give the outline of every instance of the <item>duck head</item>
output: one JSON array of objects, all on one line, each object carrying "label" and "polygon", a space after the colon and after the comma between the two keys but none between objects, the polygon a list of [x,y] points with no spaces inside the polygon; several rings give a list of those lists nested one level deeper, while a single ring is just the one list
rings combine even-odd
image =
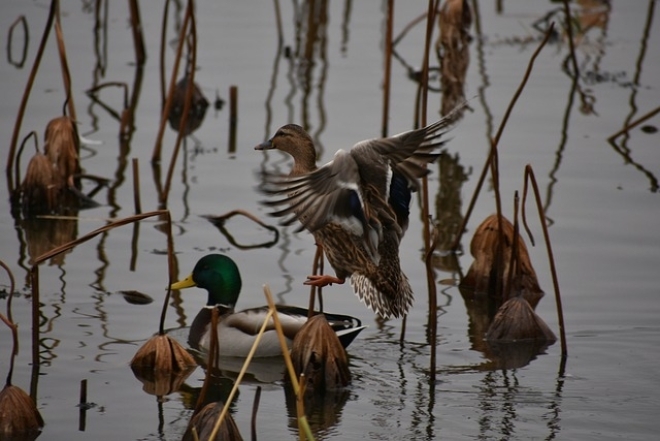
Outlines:
[{"label": "duck head", "polygon": [[196,286],[206,290],[208,294],[207,306],[222,306],[231,309],[233,309],[238,299],[242,284],[240,273],[236,264],[232,259],[227,256],[219,254],[210,254],[201,258],[194,267],[192,274],[185,278],[171,285],[170,289],[182,289]]},{"label": "duck head", "polygon": [[256,146],[254,150],[269,150],[276,149],[288,153],[294,158],[295,163],[291,175],[306,173],[316,169],[316,151],[313,141],[309,135],[302,127],[295,124],[289,124],[280,128],[272,138]]}]

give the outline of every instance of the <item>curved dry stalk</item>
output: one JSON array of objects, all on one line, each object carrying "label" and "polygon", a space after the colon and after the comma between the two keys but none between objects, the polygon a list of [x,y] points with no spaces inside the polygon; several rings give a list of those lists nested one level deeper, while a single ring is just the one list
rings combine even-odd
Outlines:
[{"label": "curved dry stalk", "polygon": [[[428,88],[429,66],[429,61],[431,42],[435,20],[435,11],[437,10],[440,0],[429,0],[428,4],[426,33],[421,85],[422,87],[420,124],[421,128],[427,125]],[[430,259],[426,259],[426,269],[429,309],[429,342],[431,349],[431,381],[435,381],[436,360],[437,302],[437,291],[435,281],[435,274],[431,264],[429,265]],[[426,175],[422,179],[422,208],[424,248],[427,255],[432,253],[431,242],[429,198],[428,179]]]},{"label": "curved dry stalk", "polygon": [[[159,210],[121,219],[110,223],[87,234],[77,239],[57,247],[35,258],[32,266],[30,270],[30,274],[32,290],[32,348],[33,370],[38,369],[39,363],[39,325],[40,315],[39,264],[51,258],[74,248],[74,247],[114,228],[135,222],[151,217],[158,216],[166,216],[168,221],[168,226],[171,226],[170,213],[166,210]],[[170,227],[168,230],[168,265],[169,279],[168,288],[173,282],[174,267],[173,248],[173,244]],[[169,287],[164,304],[163,312],[161,316],[160,333],[162,336],[165,311],[170,295],[171,291]],[[31,392],[32,399],[36,399],[36,386]]]},{"label": "curved dry stalk", "polygon": [[190,14],[186,13],[184,19],[180,32],[178,45],[169,85],[167,98],[162,110],[161,119],[154,149],[152,156],[152,163],[156,163],[160,161],[161,157],[162,143],[165,127],[172,104],[175,93],[176,83],[182,52],[190,21]]},{"label": "curved dry stalk", "polygon": [[[51,3],[49,13],[43,35],[31,70],[28,79],[19,108],[17,112],[17,116],[12,135],[7,162],[6,169],[7,178],[9,185],[13,181],[12,176],[12,170],[18,137],[30,93],[44,52],[50,30],[52,26],[55,16],[55,12],[59,4],[58,0],[52,0]],[[10,193],[14,189],[10,188]]]},{"label": "curved dry stalk", "polygon": [[[497,146],[510,115],[514,106],[522,92],[530,76],[536,59],[540,52],[548,41],[554,30],[554,23],[551,23],[543,39],[531,57],[522,80],[518,88],[514,94],[506,110],[495,137],[491,140],[491,144]],[[487,170],[491,161],[491,153],[485,162],[483,170],[470,202],[468,210],[460,226],[453,244],[451,248],[454,253],[458,248],[459,244],[472,211],[479,193],[480,193]]]},{"label": "curved dry stalk", "polygon": [[146,52],[143,37],[139,5],[137,0],[129,0],[129,5],[131,25],[136,55],[136,64],[139,66],[143,66],[146,59]]},{"label": "curved dry stalk", "polygon": [[502,214],[501,197],[499,189],[499,160],[497,146],[496,142],[491,139],[490,168],[493,185],[493,190],[495,199],[497,219],[497,229],[498,241],[496,251],[496,272],[497,274],[495,286],[495,298],[503,298],[504,291],[503,281],[504,261],[503,263],[504,247],[503,216]]},{"label": "curved dry stalk", "polygon": [[[519,200],[518,191],[514,191],[514,201],[513,230],[513,234],[509,264],[509,270],[507,275],[506,292],[503,292],[502,300],[505,302],[511,298],[511,292],[513,289],[512,283],[514,274],[520,274],[519,265],[519,226],[518,222]],[[499,232],[500,236],[500,244],[503,240],[503,234],[501,226],[499,226],[500,230]]]},{"label": "curved dry stalk", "polygon": [[[186,15],[190,23],[191,48],[188,50],[191,54],[190,66],[186,73],[187,79],[186,92],[184,101],[183,112],[180,122],[174,149],[171,157],[164,188],[160,198],[160,202],[162,207],[166,206],[178,154],[180,150],[182,140],[186,135],[186,129],[190,111],[192,104],[192,98],[194,90],[194,81],[196,66],[197,38],[196,23],[194,13],[194,0],[189,0]],[[174,90],[172,88],[168,97],[169,103],[173,97]],[[170,111],[163,116],[162,125]],[[183,39],[180,43],[186,40],[185,35],[183,35]],[[173,72],[172,80],[176,79]]]},{"label": "curved dry stalk", "polygon": [[[548,253],[549,262],[555,295],[557,310],[562,352],[562,359],[566,359],[567,355],[567,347],[562,304],[552,249],[544,214],[539,190],[532,167],[528,164],[525,168],[525,192],[526,190],[526,181],[529,179],[533,188],[534,194],[545,242]],[[523,199],[522,211],[525,212],[525,193]]]},{"label": "curved dry stalk", "polygon": [[615,139],[637,126],[643,122],[651,118],[660,112],[660,107],[658,107],[640,117],[634,121],[628,124],[618,131],[610,136],[607,140],[613,144]]},{"label": "curved dry stalk", "polygon": [[170,0],[166,0],[164,6],[162,21],[161,26],[161,34],[159,54],[159,76],[160,80],[161,102],[161,108],[164,108],[166,100],[165,89],[165,54],[166,42],[167,28]]},{"label": "curved dry stalk", "polygon": [[39,143],[38,136],[35,130],[31,130],[29,134],[24,137],[19,148],[16,156],[15,167],[16,179],[14,183],[15,186],[14,189],[19,189],[21,181],[20,170],[20,160],[24,147],[27,142],[31,137],[34,139],[36,152],[35,153],[39,154]]},{"label": "curved dry stalk", "polygon": [[387,137],[388,131],[389,108],[390,100],[391,72],[392,44],[393,23],[394,7],[394,0],[387,0],[387,18],[386,25],[385,48],[385,57],[383,93],[382,125],[381,132],[381,137]]},{"label": "curved dry stalk", "polygon": [[[67,59],[66,52],[60,18],[59,7],[56,14],[55,27],[55,32],[59,55],[66,96],[66,104],[68,108],[69,115],[73,121],[77,121],[76,112],[71,87],[71,77]],[[78,155],[81,152],[77,151]]]}]

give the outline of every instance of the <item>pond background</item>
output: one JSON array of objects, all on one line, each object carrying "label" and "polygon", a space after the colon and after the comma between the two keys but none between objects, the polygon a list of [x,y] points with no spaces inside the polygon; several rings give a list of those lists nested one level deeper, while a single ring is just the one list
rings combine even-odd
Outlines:
[{"label": "pond background", "polygon": [[[401,245],[402,264],[417,297],[408,319],[405,342],[400,346],[401,320],[379,321],[358,301],[347,284],[324,289],[324,310],[354,315],[369,326],[349,348],[354,385],[329,418],[316,420],[317,439],[655,439],[660,428],[659,313],[660,236],[658,222],[659,134],[636,127],[613,147],[606,139],[627,123],[657,107],[660,102],[660,37],[655,2],[615,2],[600,11],[604,21],[584,35],[577,46],[582,88],[594,99],[594,113],[582,112],[579,94],[571,93],[572,79],[562,68],[569,47],[561,37],[544,47],[500,141],[500,163],[504,213],[512,213],[513,192],[522,190],[524,165],[533,165],[547,214],[563,302],[569,351],[565,375],[559,375],[560,346],[557,342],[530,363],[514,369],[495,369],[470,337],[467,309],[456,285],[438,285],[437,383],[429,383],[430,350],[426,334],[428,304],[419,207],[412,209],[411,226]],[[198,258],[209,252],[225,252],[238,263],[245,281],[238,308],[263,305],[262,284],[269,283],[279,302],[305,306],[309,290],[301,284],[310,271],[314,250],[312,236],[283,227],[274,247],[240,250],[202,216],[244,209],[274,224],[260,203],[257,172],[263,168],[286,170],[289,163],[284,154],[255,152],[252,147],[273,135],[278,127],[290,121],[307,126],[321,150],[321,161],[363,139],[379,136],[381,129],[385,2],[328,2],[326,39],[317,44],[309,89],[305,90],[299,62],[279,56],[273,3],[199,1],[197,5],[198,48],[196,81],[212,104],[217,94],[227,100],[230,85],[239,87],[237,152],[228,153],[229,112],[211,108],[180,156],[168,205],[173,217],[178,276],[188,275]],[[179,440],[191,415],[193,399],[204,375],[200,367],[187,379],[184,389],[159,399],[145,392],[127,363],[156,329],[167,282],[166,243],[159,221],[141,222],[135,253],[132,247],[133,227],[117,228],[40,267],[42,323],[37,405],[46,423],[41,440]],[[12,310],[22,342],[12,383],[29,391],[31,370],[29,259],[49,249],[54,230],[71,240],[103,225],[109,219],[133,215],[133,187],[129,159],[138,157],[143,211],[159,208],[151,160],[161,109],[158,71],[162,2],[141,4],[147,57],[129,152],[119,151],[117,120],[84,93],[99,82],[122,81],[132,86],[137,70],[126,2],[101,3],[108,28],[95,40],[95,3],[67,1],[61,4],[63,29],[81,135],[103,144],[86,146],[81,153],[84,172],[112,179],[110,187],[94,197],[102,206],[80,212],[78,221],[42,220],[29,231],[11,217],[7,190],[0,216],[0,258],[12,268],[18,284]],[[430,198],[464,215],[492,137],[542,35],[532,24],[561,5],[552,1],[508,2],[477,2],[464,92],[471,108],[451,133],[447,151],[457,193],[452,200],[441,199],[438,165],[429,179]],[[0,26],[4,48],[10,23],[24,13],[30,29],[27,61],[22,69],[0,61],[2,153],[6,155],[21,98],[48,13],[48,2],[11,0],[1,4]],[[279,382],[243,383],[231,413],[247,439],[256,384],[263,387],[257,422],[258,439],[291,439],[297,432]],[[408,73],[421,68],[425,24],[421,22],[400,41],[392,65],[390,134],[412,128],[417,86]],[[41,137],[48,121],[61,114],[64,95],[57,51],[52,33],[22,124],[21,138],[34,129]],[[463,237],[458,269],[439,261],[437,280],[457,280],[470,266],[469,241],[477,225],[495,209],[488,180]],[[559,334],[546,250],[539,244],[528,248],[545,296],[535,311]],[[165,326],[181,337],[206,298],[200,290],[186,290],[172,300]],[[235,218],[226,225],[239,243],[254,244],[272,240],[270,232]],[[427,9],[427,2],[396,2],[394,36]],[[305,4],[280,2],[285,45],[295,48],[294,5],[303,13]],[[88,379],[90,403],[84,431],[79,428],[78,390],[81,379]],[[119,292],[132,289],[150,295],[155,301],[146,305],[129,304]],[[7,373],[11,342],[6,329],[0,343],[0,373]],[[163,176],[176,135],[168,126],[164,139]],[[117,110],[122,107],[122,92],[106,90],[101,97]],[[439,117],[440,94],[429,94],[429,122]],[[543,236],[530,204],[529,218],[537,242]],[[173,43],[167,49],[168,77],[174,54]],[[167,40],[174,41],[176,21],[170,21]],[[6,292],[10,284],[3,275],[0,283]],[[658,115],[645,124],[658,127]],[[184,10],[173,12],[180,23]]]}]

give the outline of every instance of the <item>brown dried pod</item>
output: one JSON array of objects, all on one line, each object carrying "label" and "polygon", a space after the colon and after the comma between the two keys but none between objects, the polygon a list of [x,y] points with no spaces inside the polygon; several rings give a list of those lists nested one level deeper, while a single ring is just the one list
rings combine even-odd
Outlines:
[{"label": "brown dried pod", "polygon": [[[486,293],[491,297],[495,295],[498,270],[498,263],[504,266],[501,273],[503,277],[503,294],[510,291],[508,283],[514,231],[513,226],[506,218],[502,216],[502,235],[503,239],[502,262],[497,261],[497,251],[499,239],[497,214],[493,214],[486,218],[477,229],[470,244],[470,252],[475,259],[461,283],[461,287],[475,292],[475,294]],[[531,263],[528,251],[523,239],[518,237],[517,271],[512,277],[513,285],[534,309],[544,294],[539,285],[537,277]],[[503,302],[504,298],[495,300]]]},{"label": "brown dried pod", "polygon": [[294,368],[298,376],[304,373],[306,381],[306,391],[312,391],[318,393],[330,390],[336,390],[347,386],[351,380],[351,376],[348,366],[348,357],[344,348],[323,314],[318,314],[308,320],[295,336],[292,344],[291,357]]},{"label": "brown dried pod", "polygon": [[551,342],[556,341],[556,337],[544,321],[537,315],[529,304],[524,298],[518,297],[514,297],[505,302],[499,309],[486,334],[486,340],[491,341],[518,341],[533,340]]},{"label": "brown dried pod", "polygon": [[148,371],[157,371],[167,373],[180,373],[185,371],[192,366],[197,366],[193,357],[183,346],[173,339],[164,334],[155,336],[149,340],[140,348],[131,361],[130,365],[133,370],[137,370],[141,372]]},{"label": "brown dried pod", "polygon": [[59,190],[52,163],[46,155],[38,153],[30,159],[25,177],[21,186],[23,209],[29,212],[49,212],[53,210],[57,201],[57,197]]},{"label": "brown dried pod", "polygon": [[32,398],[20,388],[9,384],[8,383],[0,393],[0,439],[35,439],[38,435],[45,424]]},{"label": "brown dried pod", "polygon": [[[80,149],[79,138],[76,126],[73,120],[67,116],[63,116],[52,119],[47,125],[45,133],[45,154],[54,165],[56,174],[70,187],[74,187],[74,177],[80,173],[80,168],[78,154]],[[76,188],[80,188],[79,184],[75,184]]]},{"label": "brown dried pod", "polygon": [[[221,413],[224,405],[222,402],[214,402],[208,404],[199,412],[193,416],[186,431],[181,441],[192,441],[196,439],[203,440],[209,440],[217,420]],[[219,428],[214,440],[229,440],[242,441],[242,437],[235,422],[231,416],[227,414]],[[194,426],[197,433],[197,438],[195,438],[192,430]]]}]

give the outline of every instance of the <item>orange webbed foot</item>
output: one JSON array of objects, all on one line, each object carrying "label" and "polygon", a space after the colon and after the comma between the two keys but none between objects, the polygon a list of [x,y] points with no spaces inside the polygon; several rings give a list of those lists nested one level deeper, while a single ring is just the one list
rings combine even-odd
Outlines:
[{"label": "orange webbed foot", "polygon": [[334,283],[339,284],[343,284],[345,281],[345,279],[341,279],[334,276],[326,275],[310,275],[304,283],[305,285],[309,285],[319,287],[323,287]]}]

